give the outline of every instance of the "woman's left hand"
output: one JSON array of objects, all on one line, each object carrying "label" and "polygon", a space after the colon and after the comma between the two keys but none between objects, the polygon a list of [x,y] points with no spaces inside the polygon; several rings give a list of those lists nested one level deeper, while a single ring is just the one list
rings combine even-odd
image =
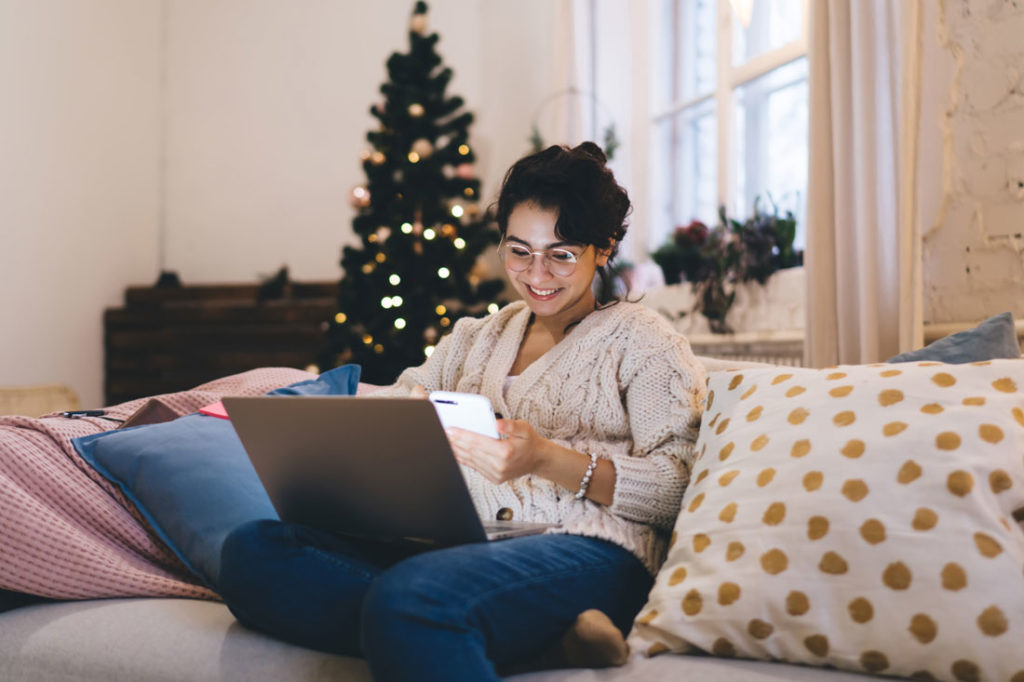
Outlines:
[{"label": "woman's left hand", "polygon": [[500,440],[462,429],[452,428],[446,431],[456,457],[459,462],[475,470],[494,483],[499,484],[537,471],[543,463],[544,454],[552,442],[537,434],[527,421],[499,419],[498,432],[506,438]]}]

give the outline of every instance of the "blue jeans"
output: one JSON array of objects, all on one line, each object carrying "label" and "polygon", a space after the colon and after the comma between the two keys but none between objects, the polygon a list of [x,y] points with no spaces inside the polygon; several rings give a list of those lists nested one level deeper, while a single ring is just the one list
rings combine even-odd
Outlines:
[{"label": "blue jeans", "polygon": [[653,580],[641,562],[629,552],[604,540],[568,535],[539,535],[414,553],[409,549],[375,542],[341,538],[303,526],[273,521],[257,521],[238,528],[225,541],[220,578],[221,595],[240,623],[305,647],[367,658],[375,681],[466,680],[476,682],[500,679],[496,670],[533,659],[557,641],[583,610],[602,609],[625,634],[645,600]]}]

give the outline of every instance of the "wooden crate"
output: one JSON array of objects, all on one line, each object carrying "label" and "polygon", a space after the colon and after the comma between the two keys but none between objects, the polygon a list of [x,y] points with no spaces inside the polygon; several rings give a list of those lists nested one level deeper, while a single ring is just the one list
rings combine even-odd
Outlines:
[{"label": "wooden crate", "polygon": [[323,341],[326,322],[335,314],[337,285],[334,281],[321,283],[290,283],[281,298],[259,301],[260,284],[242,284],[168,287],[131,287],[126,290],[124,307],[106,310],[104,316],[105,354],[105,397],[108,404],[161,393],[188,389],[216,378],[259,367],[278,366],[305,368],[312,363]]}]

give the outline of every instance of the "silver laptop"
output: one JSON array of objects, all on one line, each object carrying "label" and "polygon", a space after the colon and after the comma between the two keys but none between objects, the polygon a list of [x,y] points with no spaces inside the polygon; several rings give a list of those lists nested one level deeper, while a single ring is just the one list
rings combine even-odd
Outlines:
[{"label": "silver laptop", "polygon": [[266,396],[258,397],[225,397],[222,402],[254,467],[281,519],[344,535],[387,540],[404,540],[441,546],[507,538],[544,532],[551,524],[481,519],[476,511],[464,479],[432,404],[424,399],[326,396]]}]

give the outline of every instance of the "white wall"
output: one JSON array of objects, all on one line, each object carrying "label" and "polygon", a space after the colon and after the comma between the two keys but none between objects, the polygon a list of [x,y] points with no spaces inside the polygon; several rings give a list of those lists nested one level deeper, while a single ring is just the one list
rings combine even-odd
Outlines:
[{"label": "white wall", "polygon": [[[394,50],[407,50],[411,0],[379,0],[373,2],[246,0],[169,0],[167,18],[167,94],[165,267],[177,271],[185,282],[251,281],[286,264],[295,279],[337,279],[341,244],[352,240],[349,191],[365,181],[358,156],[368,146],[364,134],[378,123],[367,113],[371,104],[383,100],[378,87],[388,78],[384,62]],[[554,44],[550,31],[554,3],[545,0],[490,2],[483,0],[436,0],[430,4],[430,28],[439,32],[438,52],[455,73],[448,93],[462,96],[478,120],[470,130],[486,199],[492,199],[505,168],[526,150],[530,113],[549,88],[543,66]]]},{"label": "white wall", "polygon": [[1010,309],[1018,319],[1024,316],[1024,118],[1024,3],[986,0],[929,0],[926,5],[920,171],[925,321],[935,323],[972,321]]},{"label": "white wall", "polygon": [[76,389],[85,404],[98,405],[102,396],[102,308],[118,303],[125,284],[155,280],[158,197],[159,3],[155,0],[0,0],[0,294],[3,321],[0,325],[0,386],[63,382]]}]

